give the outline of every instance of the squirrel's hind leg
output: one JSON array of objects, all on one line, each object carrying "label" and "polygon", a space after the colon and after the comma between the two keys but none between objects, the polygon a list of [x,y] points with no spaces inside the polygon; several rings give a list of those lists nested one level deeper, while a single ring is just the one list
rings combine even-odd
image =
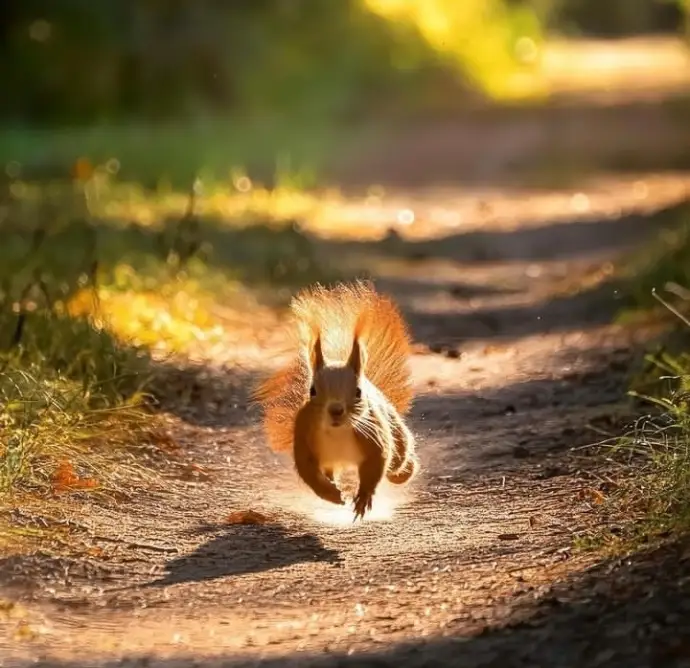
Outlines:
[{"label": "squirrel's hind leg", "polygon": [[414,437],[398,413],[394,412],[391,416],[392,432],[394,445],[394,449],[386,475],[387,480],[393,484],[399,485],[407,483],[418,472],[419,464],[414,452],[415,448],[415,442]]},{"label": "squirrel's hind leg", "polygon": [[419,463],[416,457],[410,456],[398,470],[394,471],[389,471],[386,476],[387,480],[393,484],[400,485],[405,484],[413,478],[419,469]]}]

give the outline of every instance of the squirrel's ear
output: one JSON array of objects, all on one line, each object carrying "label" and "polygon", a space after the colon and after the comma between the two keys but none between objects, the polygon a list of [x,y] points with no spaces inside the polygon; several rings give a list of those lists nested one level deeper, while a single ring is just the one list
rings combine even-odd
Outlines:
[{"label": "squirrel's ear", "polygon": [[358,376],[362,373],[366,362],[366,350],[358,338],[354,338],[352,350],[347,364]]},{"label": "squirrel's ear", "polygon": [[321,370],[324,366],[324,361],[322,349],[320,336],[317,337],[313,346],[311,355],[312,369],[313,371],[317,371]]}]

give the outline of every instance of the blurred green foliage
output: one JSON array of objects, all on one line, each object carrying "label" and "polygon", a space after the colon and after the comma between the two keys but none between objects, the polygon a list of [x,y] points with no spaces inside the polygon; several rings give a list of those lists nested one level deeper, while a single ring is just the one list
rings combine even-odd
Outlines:
[{"label": "blurred green foliage", "polygon": [[[358,0],[299,0],[254,0],[250,2],[126,0],[102,0],[96,3],[85,0],[29,0],[4,6],[3,36],[0,57],[1,77],[11,94],[2,96],[0,112],[13,120],[60,121],[104,120],[128,114],[145,114],[160,118],[216,109],[250,112],[294,106],[322,106],[333,109],[341,108],[356,91],[376,91],[382,83],[406,81],[420,69],[433,67],[433,55],[414,31],[393,26],[365,9]],[[410,68],[396,68],[393,63],[410,62]]]},{"label": "blurred green foliage", "polygon": [[518,42],[525,37],[538,44],[542,22],[550,29],[612,35],[679,28],[685,0],[474,0],[261,0],[226,2],[219,0],[98,0],[25,0],[1,5],[0,16],[0,73],[3,83],[0,117],[15,123],[73,123],[118,120],[127,115],[167,118],[219,111],[245,114],[291,109],[329,113],[358,112],[362,105],[397,96],[425,96],[430,85],[450,93],[452,83],[467,82],[492,95],[504,92],[499,80],[520,65]]}]

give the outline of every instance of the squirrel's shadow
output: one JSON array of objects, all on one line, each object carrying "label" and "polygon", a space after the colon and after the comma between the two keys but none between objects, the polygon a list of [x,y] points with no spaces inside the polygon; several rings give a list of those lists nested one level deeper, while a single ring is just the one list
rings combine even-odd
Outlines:
[{"label": "squirrel's shadow", "polygon": [[[278,524],[263,525],[235,525],[222,527],[223,533],[212,538],[200,546],[192,553],[171,560],[166,567],[168,574],[146,586],[164,586],[187,582],[194,582],[266,571],[299,563],[314,562],[339,563],[342,559],[337,551],[324,546],[320,538],[310,533],[295,534]],[[201,531],[206,532],[215,530],[220,527],[209,526]]]}]

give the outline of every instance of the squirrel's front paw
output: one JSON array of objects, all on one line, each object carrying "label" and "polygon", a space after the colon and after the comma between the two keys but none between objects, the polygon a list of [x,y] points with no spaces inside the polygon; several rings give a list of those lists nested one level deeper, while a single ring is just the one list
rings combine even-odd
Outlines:
[{"label": "squirrel's front paw", "polygon": [[354,499],[354,522],[358,519],[363,519],[365,513],[371,511],[373,500],[373,495],[360,491]]},{"label": "squirrel's front paw", "polygon": [[332,485],[327,494],[323,496],[324,499],[334,504],[339,505],[345,505],[345,500],[340,489],[334,485]]}]

